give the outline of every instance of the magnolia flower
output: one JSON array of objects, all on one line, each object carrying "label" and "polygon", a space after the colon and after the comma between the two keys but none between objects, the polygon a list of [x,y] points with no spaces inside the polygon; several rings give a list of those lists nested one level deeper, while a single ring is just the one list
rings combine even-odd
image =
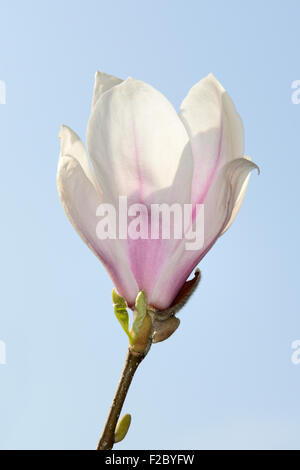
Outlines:
[{"label": "magnolia flower", "polygon": [[[162,94],[146,83],[130,78],[123,80],[97,71],[95,81],[92,110],[87,129],[87,147],[91,165],[81,140],[70,128],[63,126],[61,130],[61,147],[57,178],[59,195],[67,216],[81,237],[107,269],[120,295],[125,298],[129,306],[133,306],[138,292],[144,289],[149,304],[160,311],[170,306],[189,275],[217,240],[232,223],[238,212],[245,194],[251,170],[258,167],[244,153],[244,134],[242,122],[231,99],[219,82],[211,74],[192,87],[183,102],[178,113]],[[142,203],[148,206],[153,203],[204,205],[204,242],[201,249],[190,251],[186,249],[185,240],[163,239],[99,239],[96,234],[97,210],[101,204],[109,203],[117,207],[119,196],[127,196],[129,203]],[[192,225],[196,222],[197,210],[192,213]]]}]

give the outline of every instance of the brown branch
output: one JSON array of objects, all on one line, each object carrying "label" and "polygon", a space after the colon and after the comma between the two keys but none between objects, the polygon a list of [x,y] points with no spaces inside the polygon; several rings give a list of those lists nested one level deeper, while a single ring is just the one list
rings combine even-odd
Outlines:
[{"label": "brown branch", "polygon": [[111,407],[103,432],[98,443],[97,450],[109,450],[113,448],[115,431],[123,405],[131,383],[134,375],[139,365],[142,361],[146,354],[146,352],[142,353],[138,353],[133,351],[129,348],[126,359],[125,364]]}]

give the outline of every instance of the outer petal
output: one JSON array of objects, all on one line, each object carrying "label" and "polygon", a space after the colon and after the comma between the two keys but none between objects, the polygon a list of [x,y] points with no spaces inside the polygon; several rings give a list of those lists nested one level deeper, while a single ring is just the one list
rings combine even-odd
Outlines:
[{"label": "outer petal", "polygon": [[92,109],[93,109],[101,96],[107,91],[113,87],[121,83],[122,83],[123,80],[111,75],[98,71],[97,71],[95,75],[94,91],[93,96],[92,105]]},{"label": "outer petal", "polygon": [[192,187],[192,203],[202,203],[205,199],[211,185],[220,168],[229,161],[233,159],[242,157],[244,152],[244,135],[242,122],[237,112],[231,99],[219,82],[211,74],[192,87],[192,88],[183,102],[179,114],[185,126],[190,137],[194,160],[194,173]]},{"label": "outer petal", "polygon": [[[104,201],[112,203],[118,208],[118,196],[127,196],[129,206],[133,203],[142,203],[148,206],[153,203],[189,203],[192,177],[192,157],[187,133],[175,110],[165,97],[149,85],[137,80],[128,79],[121,84],[107,91],[98,102],[93,111],[88,125],[87,138],[88,148],[98,182],[102,190]],[[168,263],[178,245],[178,240],[159,240],[128,240],[130,266],[139,287],[149,295],[161,272]],[[150,231],[150,223],[148,219],[148,225]]]},{"label": "outer petal", "polygon": [[89,179],[93,182],[94,180],[90,168],[88,160],[84,146],[79,137],[73,130],[63,124],[60,131],[59,137],[61,140],[60,156],[71,156],[77,160],[88,179]]},{"label": "outer petal", "polygon": [[[104,200],[115,203],[119,195],[128,196],[131,202],[149,202],[149,197],[158,191],[165,191],[159,195],[158,202],[187,201],[190,191],[191,163],[187,133],[175,110],[165,97],[149,85],[129,78],[121,84],[114,87],[107,91],[97,103],[89,121],[87,133],[87,141],[88,149],[99,185],[102,189]],[[184,165],[180,165],[182,156],[186,152]]]},{"label": "outer petal", "polygon": [[[236,217],[240,209],[246,194],[247,189],[250,177],[250,171],[249,173],[242,184],[239,194],[237,191],[236,196],[233,208],[230,219],[229,220],[226,226],[222,232],[223,235],[229,228],[232,224]],[[244,158],[251,162],[252,161],[250,157],[249,156],[245,156]],[[257,169],[258,173],[260,173],[259,167],[255,164],[253,164],[256,169]],[[244,165],[246,172],[246,165]]]},{"label": "outer petal", "polygon": [[96,227],[99,220],[96,215],[96,211],[102,201],[99,193],[84,170],[87,163],[87,158],[85,154],[83,146],[76,135],[71,129],[64,127],[62,132],[61,153],[58,166],[57,179],[58,192],[65,211],[70,221],[83,240],[100,260],[103,262],[120,294],[126,298],[130,304],[134,302],[138,290],[136,282],[129,268],[129,262],[127,254],[127,247],[123,241],[106,239],[107,240],[99,240],[96,231]]},{"label": "outer petal", "polygon": [[186,251],[186,240],[182,241],[171,259],[167,267],[161,274],[150,296],[150,303],[155,306],[161,309],[167,308],[172,302],[177,293],[189,275],[214,244],[232,219],[235,208],[241,196],[241,192],[244,188],[250,173],[254,168],[258,169],[257,165],[245,158],[239,158],[227,163],[219,172],[208,192],[204,205],[204,243],[202,248],[197,251]]}]

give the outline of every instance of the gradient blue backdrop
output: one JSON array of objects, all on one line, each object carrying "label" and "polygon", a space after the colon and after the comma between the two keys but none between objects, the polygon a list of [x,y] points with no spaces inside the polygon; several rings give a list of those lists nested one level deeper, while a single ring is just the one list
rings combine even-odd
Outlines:
[{"label": "gradient blue backdrop", "polygon": [[56,169],[59,150],[58,132],[62,123],[69,125],[84,139],[90,108],[94,74],[97,69],[123,77],[132,76],[150,83],[164,93],[177,108],[190,87],[208,73],[213,72],[232,96],[243,119],[246,132],[246,151],[261,166],[261,177],[253,174],[242,210],[232,228],[218,242],[201,264],[203,279],[198,291],[180,315],[181,328],[169,341],[155,346],[137,374],[124,408],[133,415],[132,429],[118,449],[300,448],[300,367],[291,363],[291,342],[300,338],[299,301],[299,173],[300,105],[291,104],[291,82],[300,78],[299,41],[300,1],[173,1],[18,0],[0,1],[0,77],[7,85],[7,104],[0,105],[1,207],[1,261],[0,340],[5,341],[7,349],[7,365],[0,365],[0,447],[4,449],[93,449],[105,420],[123,363],[127,341],[113,314],[111,303],[112,284],[103,267],[82,242],[67,220],[59,201],[56,188]]}]

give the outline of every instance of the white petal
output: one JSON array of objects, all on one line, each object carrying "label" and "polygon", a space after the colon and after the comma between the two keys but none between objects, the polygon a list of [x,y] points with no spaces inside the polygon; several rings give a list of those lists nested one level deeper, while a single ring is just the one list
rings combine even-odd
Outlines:
[{"label": "white petal", "polygon": [[179,114],[185,126],[190,137],[194,160],[194,174],[192,188],[192,202],[196,202],[200,203],[204,201],[210,186],[219,169],[225,164],[233,159],[242,157],[244,150],[244,135],[242,122],[240,117],[236,111],[232,101],[220,83],[211,74],[192,87],[192,88],[182,103]]},{"label": "white petal", "polygon": [[95,107],[89,121],[87,133],[87,145],[97,179],[103,192],[104,201],[116,201],[118,195],[125,195],[135,202],[149,201],[149,196],[163,190],[164,194],[159,195],[159,201],[169,202],[172,198],[180,202],[189,200],[192,166],[192,160],[186,131],[175,110],[166,98],[152,87],[143,82],[132,79],[128,79],[121,84],[112,88],[104,94]]},{"label": "white petal", "polygon": [[232,196],[231,209],[231,214],[229,219],[225,227],[222,232],[223,235],[232,224],[236,217],[240,209],[244,199],[247,189],[250,177],[250,174],[253,169],[257,169],[258,173],[260,173],[259,167],[254,163],[252,162],[250,157],[246,156],[245,155],[244,159],[238,159],[241,161],[234,161],[232,164],[233,177],[232,177],[235,181],[233,188]]},{"label": "white petal", "polygon": [[98,256],[96,234],[96,209],[101,204],[101,200],[92,183],[86,175],[77,159],[69,155],[65,156],[60,156],[57,173],[57,185],[60,198],[65,211],[70,221],[80,236],[94,253]]},{"label": "white petal", "polygon": [[[97,257],[102,261],[109,273],[114,283],[121,295],[125,296],[129,304],[133,304],[138,291],[137,284],[130,269],[129,258],[128,259],[126,240],[110,240],[112,239],[100,240],[97,236],[96,228],[100,218],[96,214],[97,209],[102,202],[99,193],[95,188],[92,182],[83,169],[80,162],[82,159],[82,150],[83,146],[76,141],[76,145],[72,147],[73,155],[71,155],[70,148],[66,147],[64,141],[59,161],[57,175],[57,185],[60,198],[65,211],[70,221],[80,236]],[[66,151],[66,155],[61,154]]]},{"label": "white petal", "polygon": [[95,75],[94,92],[93,91],[92,109],[93,109],[101,96],[107,91],[113,87],[121,83],[122,83],[123,80],[111,75],[98,71],[97,71]]},{"label": "white petal", "polygon": [[179,244],[177,249],[170,258],[168,264],[159,277],[151,293],[150,300],[151,304],[164,308],[171,304],[178,291],[193,270],[214,244],[232,219],[233,211],[250,172],[254,169],[258,169],[257,165],[245,158],[239,158],[227,163],[219,172],[208,192],[204,205],[204,242],[203,246],[200,250],[190,251],[186,250],[186,241],[184,240]]},{"label": "white petal", "polygon": [[90,168],[87,155],[84,146],[79,137],[72,129],[64,125],[60,129],[59,137],[61,140],[60,152],[60,156],[71,156],[76,159],[82,168],[86,176],[93,182],[95,181],[92,174]]}]

